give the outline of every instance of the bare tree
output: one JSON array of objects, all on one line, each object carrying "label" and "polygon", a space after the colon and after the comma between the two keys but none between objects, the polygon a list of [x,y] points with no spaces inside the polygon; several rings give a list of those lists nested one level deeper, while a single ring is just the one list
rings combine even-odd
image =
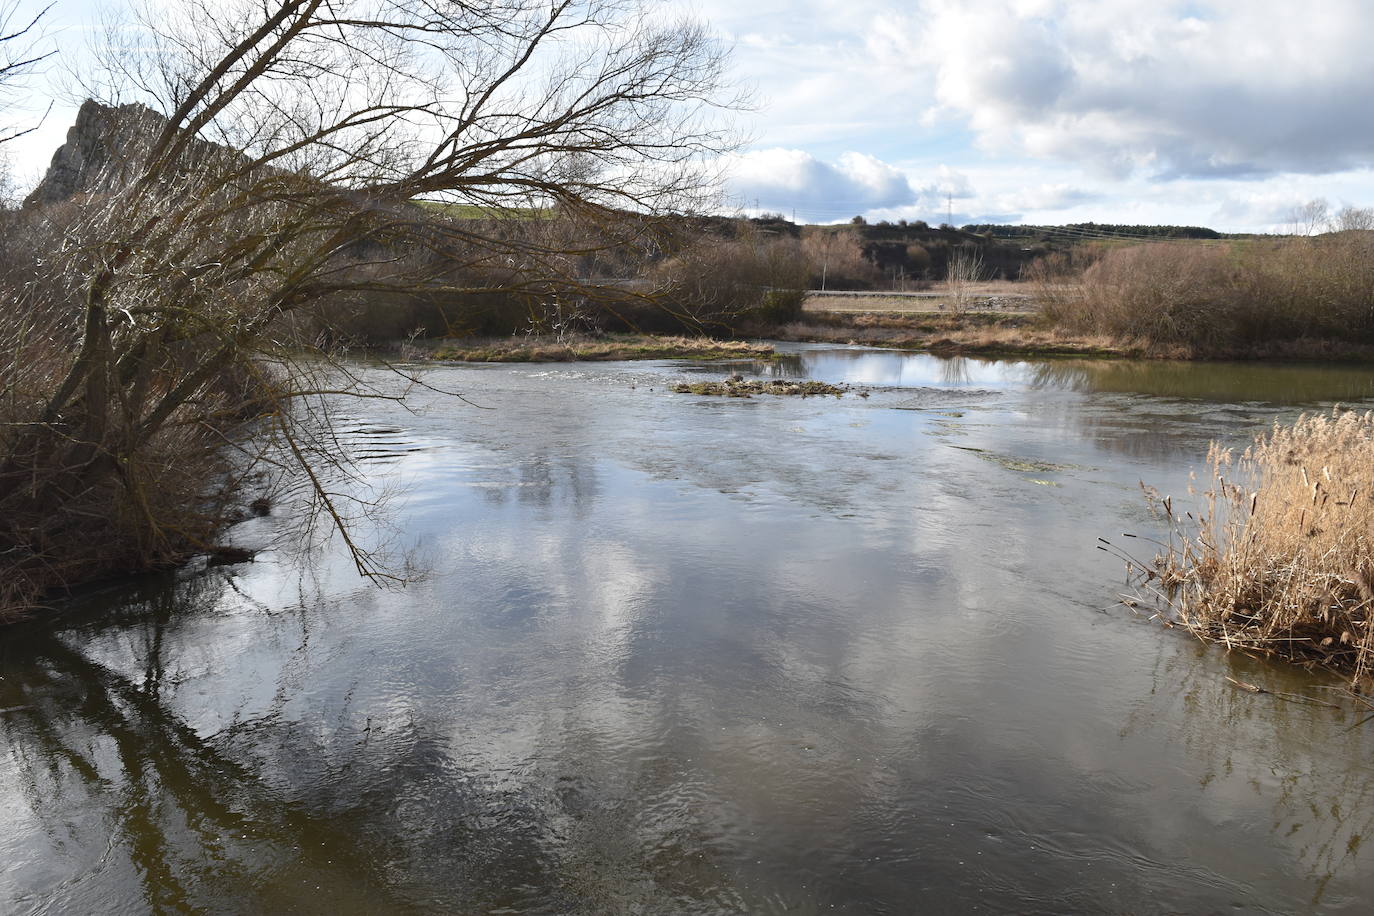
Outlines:
[{"label": "bare tree", "polygon": [[[205,538],[214,525],[185,521],[194,475],[178,500],[166,498],[188,459],[224,447],[228,422],[256,416],[275,437],[277,455],[307,476],[324,510],[349,536],[335,498],[317,468],[337,452],[328,437],[312,439],[290,403],[358,388],[338,366],[322,373],[303,332],[320,326],[303,320],[347,296],[503,294],[542,296],[581,289],[566,234],[538,231],[538,220],[497,218],[543,212],[582,226],[578,245],[628,244],[663,214],[700,207],[714,191],[713,163],[730,147],[723,52],[700,24],[665,17],[637,0],[231,0],[174,0],[108,31],[102,65],[86,82],[127,137],[75,202],[38,211],[34,231],[52,239],[38,279],[18,292],[26,319],[5,329],[7,413],[14,418],[0,436],[0,555],[35,588],[52,579],[58,557],[116,525],[137,562],[158,562]],[[477,208],[488,220],[452,220],[412,203],[419,198],[437,206]],[[360,569],[378,572],[358,550]]]},{"label": "bare tree", "polygon": [[947,283],[950,295],[947,306],[956,314],[964,314],[971,305],[974,284],[987,278],[981,250],[974,245],[959,245],[951,252],[947,269]]},{"label": "bare tree", "polygon": [[1289,218],[1289,232],[1294,235],[1311,236],[1319,234],[1327,228],[1330,221],[1330,206],[1327,200],[1323,198],[1316,198],[1294,207]]},{"label": "bare tree", "polygon": [[[20,107],[18,97],[27,77],[45,60],[54,53],[45,43],[42,26],[51,6],[44,6],[28,16],[21,13],[19,0],[0,0],[0,109],[8,113]],[[36,124],[24,126],[4,124],[0,126],[0,145],[35,130]]]},{"label": "bare tree", "polygon": [[1374,208],[1366,208],[1347,206],[1340,210],[1331,218],[1330,227],[1331,231],[1374,230]]},{"label": "bare tree", "polygon": [[[46,6],[29,15],[21,15],[19,0],[0,1],[0,109],[8,116],[24,107],[20,100],[28,78],[53,52],[45,43],[42,26],[51,6]],[[3,148],[5,144],[36,129],[41,119],[34,123],[11,123],[7,116],[6,123],[0,123],[0,210],[12,209],[17,203],[18,193],[10,159]]]},{"label": "bare tree", "polygon": [[862,236],[859,230],[851,227],[808,227],[802,234],[803,249],[814,265],[820,265],[820,290],[826,290],[835,282],[851,286],[862,284],[868,286],[876,285],[881,278],[881,271],[876,264],[865,256]]}]

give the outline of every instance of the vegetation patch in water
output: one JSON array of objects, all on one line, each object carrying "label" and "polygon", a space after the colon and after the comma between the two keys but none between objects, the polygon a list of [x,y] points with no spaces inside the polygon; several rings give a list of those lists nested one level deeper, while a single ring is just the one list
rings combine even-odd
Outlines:
[{"label": "vegetation patch in water", "polygon": [[1305,416],[1292,426],[1276,426],[1238,457],[1214,444],[1209,453],[1210,479],[1199,511],[1178,513],[1171,498],[1146,491],[1169,526],[1169,536],[1151,562],[1131,564],[1146,588],[1166,601],[1175,619],[1200,637],[1251,652],[1349,671],[1358,686],[1374,681],[1374,413],[1336,412],[1329,416]]},{"label": "vegetation patch in water", "polygon": [[748,398],[760,393],[781,396],[833,396],[839,399],[846,391],[851,390],[849,386],[837,386],[817,381],[770,380],[766,382],[761,380],[745,380],[737,375],[720,382],[680,383],[672,388],[672,392],[725,397]]},{"label": "vegetation patch in water", "polygon": [[688,359],[701,360],[770,358],[775,355],[773,346],[742,341],[726,341],[700,337],[637,335],[622,335],[555,337],[519,337],[446,341],[428,354],[433,359],[453,361],[484,362],[540,362],[607,361],[653,359]]},{"label": "vegetation patch in water", "polygon": [[1009,470],[1026,473],[1040,473],[1061,472],[1080,469],[1076,466],[1059,464],[1032,459],[998,454],[978,448],[963,446],[951,446],[962,450],[972,452],[985,460],[995,463]]}]

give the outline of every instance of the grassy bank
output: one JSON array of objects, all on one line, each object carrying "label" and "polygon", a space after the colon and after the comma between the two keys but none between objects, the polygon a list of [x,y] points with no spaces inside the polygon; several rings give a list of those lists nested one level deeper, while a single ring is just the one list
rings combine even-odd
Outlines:
[{"label": "grassy bank", "polygon": [[1257,339],[1252,338],[1216,339],[1206,343],[1161,340],[1103,329],[1094,331],[1089,324],[1059,321],[1058,316],[1037,312],[964,312],[826,311],[808,310],[800,320],[770,327],[750,326],[750,333],[760,337],[797,342],[853,344],[931,352],[942,355],[1122,357],[1165,360],[1308,361],[1374,363],[1374,344],[1355,337],[1302,335]]},{"label": "grassy bank", "polygon": [[1189,514],[1167,498],[1151,497],[1170,527],[1170,536],[1151,563],[1136,565],[1147,585],[1166,600],[1177,620],[1201,638],[1243,650],[1341,670],[1367,686],[1374,674],[1374,414],[1349,412],[1303,418],[1291,427],[1277,426],[1239,456],[1214,445],[1209,456],[1210,478],[1199,509]]},{"label": "grassy bank", "polygon": [[911,313],[961,311],[1033,311],[1035,287],[1028,283],[1004,280],[971,283],[960,289],[946,281],[925,284],[928,288],[907,292],[865,291],[811,291],[807,293],[804,305],[805,310],[823,312],[888,312]]},{"label": "grassy bank", "polygon": [[480,362],[538,362],[605,361],[654,359],[694,359],[701,360],[767,358],[774,355],[774,348],[764,344],[696,337],[639,335],[608,335],[599,337],[575,336],[560,339],[549,337],[517,337],[442,341],[424,353],[429,357],[440,360]]},{"label": "grassy bank", "polygon": [[1033,356],[1140,356],[1145,354],[1139,347],[1123,346],[1107,336],[1068,333],[1047,325],[1037,314],[1026,312],[967,312],[959,315],[946,312],[891,312],[807,311],[801,320],[766,329],[751,329],[760,335],[787,341],[873,346],[931,352],[942,355]]}]

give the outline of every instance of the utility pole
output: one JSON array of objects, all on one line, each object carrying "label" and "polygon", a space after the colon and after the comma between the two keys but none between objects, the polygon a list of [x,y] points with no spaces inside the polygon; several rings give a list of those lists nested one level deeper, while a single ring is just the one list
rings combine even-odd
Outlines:
[{"label": "utility pole", "polygon": [[952,192],[948,192],[947,199],[947,225],[953,227],[952,218]]}]

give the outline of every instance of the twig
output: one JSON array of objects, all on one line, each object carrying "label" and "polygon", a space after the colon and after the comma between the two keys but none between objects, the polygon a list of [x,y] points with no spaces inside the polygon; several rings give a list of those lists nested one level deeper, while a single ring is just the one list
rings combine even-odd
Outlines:
[{"label": "twig", "polygon": [[1226,680],[1239,689],[1258,695],[1268,695],[1291,702],[1334,709],[1342,709],[1337,705],[1323,702],[1310,697],[1270,690],[1251,684],[1237,680],[1228,676]]}]

